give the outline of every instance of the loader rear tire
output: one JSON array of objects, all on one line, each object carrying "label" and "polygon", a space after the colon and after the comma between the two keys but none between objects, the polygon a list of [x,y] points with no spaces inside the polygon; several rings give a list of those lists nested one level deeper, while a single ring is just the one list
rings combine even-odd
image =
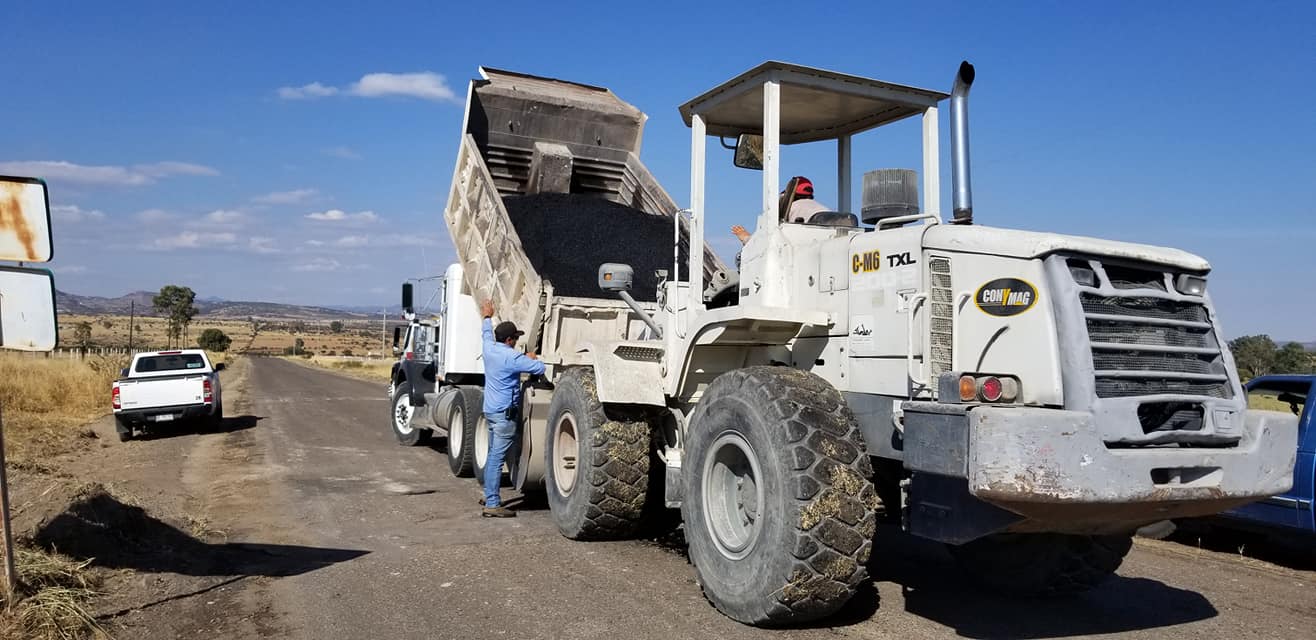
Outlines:
[{"label": "loader rear tire", "polygon": [[848,602],[864,579],[876,526],[878,498],[872,480],[872,467],[854,415],[834,387],[815,375],[784,367],[751,367],[724,374],[711,382],[691,420],[685,447],[682,510],[690,558],[705,596],[719,611],[739,622],[761,626],[794,624],[829,616]]},{"label": "loader rear tire", "polygon": [[1131,536],[1097,536],[1038,533],[1034,534],[995,534],[961,545],[947,547],[964,572],[985,589],[1017,595],[1040,597],[1065,595],[1087,591],[1105,580],[1117,570],[1132,544]]},{"label": "loader rear tire", "polygon": [[448,436],[447,457],[450,469],[456,477],[468,477],[472,475],[476,432],[478,427],[482,426],[482,391],[472,388],[456,388],[447,419]]},{"label": "loader rear tire", "polygon": [[635,534],[642,523],[649,483],[651,437],[649,423],[641,419],[632,420],[608,416],[597,398],[594,369],[582,367],[567,370],[557,382],[548,413],[548,436],[545,444],[546,494],[553,519],[563,536],[578,540],[602,540],[626,538]]}]

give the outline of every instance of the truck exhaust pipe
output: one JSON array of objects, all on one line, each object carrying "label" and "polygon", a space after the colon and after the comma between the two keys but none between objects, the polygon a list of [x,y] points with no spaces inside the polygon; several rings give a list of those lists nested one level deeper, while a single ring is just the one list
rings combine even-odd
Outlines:
[{"label": "truck exhaust pipe", "polygon": [[968,114],[968,95],[975,78],[975,68],[967,61],[962,61],[955,78],[950,100],[952,181],[953,199],[953,224],[972,224],[973,220],[969,152]]}]

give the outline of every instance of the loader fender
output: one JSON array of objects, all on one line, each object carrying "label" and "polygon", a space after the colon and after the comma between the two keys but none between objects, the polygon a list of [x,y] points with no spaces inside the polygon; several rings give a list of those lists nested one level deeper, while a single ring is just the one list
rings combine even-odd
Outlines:
[{"label": "loader fender", "polygon": [[661,342],[653,341],[588,342],[580,346],[578,352],[589,356],[594,368],[598,400],[605,404],[614,403],[666,407],[662,370],[663,347]]}]

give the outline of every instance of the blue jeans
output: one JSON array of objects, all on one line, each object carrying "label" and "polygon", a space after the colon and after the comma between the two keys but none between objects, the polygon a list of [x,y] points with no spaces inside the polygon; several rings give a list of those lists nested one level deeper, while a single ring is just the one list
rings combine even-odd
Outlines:
[{"label": "blue jeans", "polygon": [[497,413],[484,413],[489,431],[489,449],[484,472],[483,482],[486,507],[501,507],[500,489],[503,463],[508,452],[515,442],[516,430],[516,423],[506,417],[504,412]]}]

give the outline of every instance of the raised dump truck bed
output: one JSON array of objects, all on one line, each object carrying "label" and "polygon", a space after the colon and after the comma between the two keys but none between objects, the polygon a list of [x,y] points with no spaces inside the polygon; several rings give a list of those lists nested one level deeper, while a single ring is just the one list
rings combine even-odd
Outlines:
[{"label": "raised dump truck bed", "polygon": [[[564,243],[536,244],[537,251],[549,254],[531,259],[519,233],[507,206],[503,198],[542,194],[564,194],[583,209],[597,213],[603,200],[614,204],[607,209],[633,215],[615,205],[671,220],[679,208],[638,158],[646,115],[604,88],[481,67],[481,78],[470,83],[464,126],[449,197],[444,216],[465,274],[465,284],[475,298],[493,300],[500,319],[511,320],[528,333],[526,345],[539,345],[545,361],[551,364],[571,363],[579,343],[595,339],[637,339],[645,326],[624,304],[600,292],[597,297],[555,297],[555,287],[580,293],[585,289],[578,280],[579,270],[551,269],[556,260],[581,259],[578,251],[572,255],[552,255],[572,250]],[[672,255],[672,235],[660,246],[652,246],[651,233],[638,248],[623,219],[606,234],[583,228],[581,233],[594,233],[604,248],[621,247],[647,254],[660,251],[671,257],[660,262],[675,277],[684,279],[688,234],[681,228],[678,257]],[[713,281],[726,265],[705,246],[705,282]],[[573,208],[550,196],[556,216]],[[554,274],[573,273],[571,282],[553,282]],[[650,276],[637,266],[637,281]]]}]

